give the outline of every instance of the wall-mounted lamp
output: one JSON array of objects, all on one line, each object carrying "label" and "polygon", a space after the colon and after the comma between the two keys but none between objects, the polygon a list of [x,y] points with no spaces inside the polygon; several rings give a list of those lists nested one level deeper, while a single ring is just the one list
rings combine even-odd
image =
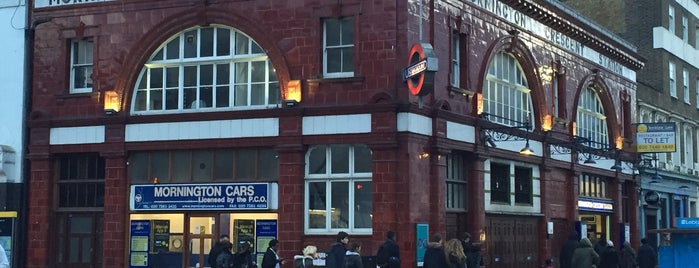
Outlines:
[{"label": "wall-mounted lamp", "polygon": [[104,91],[104,108],[105,114],[110,115],[112,115],[118,113],[120,109],[120,97],[118,93],[114,90]]},{"label": "wall-mounted lamp", "polygon": [[418,153],[418,158],[421,159],[425,159],[429,157],[431,155],[427,152],[423,152],[419,154]]},{"label": "wall-mounted lamp", "polygon": [[293,107],[300,103],[302,98],[301,90],[301,81],[299,80],[291,80],[287,82],[287,86],[284,98],[284,103],[286,107]]}]

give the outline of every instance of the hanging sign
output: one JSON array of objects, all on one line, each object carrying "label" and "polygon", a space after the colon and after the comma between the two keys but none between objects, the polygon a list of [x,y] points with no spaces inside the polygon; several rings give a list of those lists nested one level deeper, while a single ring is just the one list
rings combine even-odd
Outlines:
[{"label": "hanging sign", "polygon": [[676,152],[676,126],[674,122],[670,122],[668,123],[641,123],[637,125],[636,129],[637,153],[662,152]]},{"label": "hanging sign", "polygon": [[411,48],[408,63],[410,65],[403,70],[403,80],[407,83],[410,94],[417,96],[423,96],[429,94],[432,90],[434,86],[434,75],[438,69],[438,60],[435,55],[432,46],[427,43],[416,43]]}]

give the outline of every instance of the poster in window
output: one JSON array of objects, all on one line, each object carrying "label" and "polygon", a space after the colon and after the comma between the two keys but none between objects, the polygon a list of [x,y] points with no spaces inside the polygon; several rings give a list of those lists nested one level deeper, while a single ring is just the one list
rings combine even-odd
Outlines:
[{"label": "poster in window", "polygon": [[235,243],[236,251],[244,241],[250,243],[252,248],[254,248],[255,220],[234,220],[234,231],[235,229],[234,238]]},{"label": "poster in window", "polygon": [[152,220],[151,226],[152,230],[151,235],[152,233],[152,242],[151,253],[166,253],[169,251],[170,235],[170,220]]}]

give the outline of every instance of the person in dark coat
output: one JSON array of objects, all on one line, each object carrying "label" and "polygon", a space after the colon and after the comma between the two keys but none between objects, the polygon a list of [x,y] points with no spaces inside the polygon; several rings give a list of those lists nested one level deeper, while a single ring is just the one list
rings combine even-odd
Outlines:
[{"label": "person in dark coat", "polygon": [[277,252],[279,243],[277,239],[270,240],[268,248],[263,257],[262,263],[261,264],[261,268],[278,268],[286,262],[286,260],[280,257]]},{"label": "person in dark coat", "polygon": [[233,268],[252,268],[256,267],[256,263],[253,261],[252,254],[252,249],[249,243],[245,242],[241,244],[240,249],[235,255],[235,258]]},{"label": "person in dark coat", "polygon": [[434,234],[431,238],[430,242],[428,243],[427,248],[424,255],[423,262],[423,268],[443,268],[448,267],[446,260],[445,253],[442,245],[443,243],[442,238],[440,234]]},{"label": "person in dark coat", "polygon": [[621,252],[620,259],[619,267],[622,268],[636,268],[637,266],[636,257],[637,259],[636,254],[634,250],[628,241],[624,241],[623,248]]},{"label": "person in dark coat", "polygon": [[226,242],[230,243],[229,238],[229,236],[224,234],[225,235],[220,235],[219,239],[214,245],[211,249],[208,255],[208,262],[210,267],[215,267],[217,258],[219,254],[223,251],[223,246],[225,241]]},{"label": "person in dark coat", "polygon": [[592,244],[588,238],[585,237],[580,240],[579,247],[574,251],[571,263],[571,268],[591,268],[599,264],[599,255],[595,251],[592,246]]},{"label": "person in dark coat", "polygon": [[466,256],[464,252],[461,241],[455,238],[446,242],[444,248],[447,264],[449,268],[466,268]]},{"label": "person in dark coat", "polygon": [[569,234],[568,239],[563,245],[560,251],[559,256],[560,268],[572,268],[571,263],[573,254],[575,250],[579,244],[579,239],[578,234],[575,230]]},{"label": "person in dark coat", "polygon": [[466,257],[466,264],[467,268],[478,268],[483,265],[483,262],[481,252],[481,248],[480,243],[475,243],[471,241],[471,236],[469,232],[465,232],[462,237],[461,243]]},{"label": "person in dark coat", "polygon": [[386,236],[387,240],[381,245],[377,254],[377,265],[382,268],[400,268],[400,256],[399,247],[396,241],[396,233],[393,231],[388,231]]},{"label": "person in dark coat", "polygon": [[360,257],[361,246],[358,242],[353,242],[348,249],[345,254],[345,263],[344,268],[363,268],[363,265],[361,255]]},{"label": "person in dark coat", "polygon": [[218,252],[216,259],[212,262],[215,263],[211,265],[211,267],[220,268],[229,268],[233,267],[235,257],[231,251],[232,249],[232,244],[228,241],[223,241],[221,244],[220,252]]},{"label": "person in dark coat", "polygon": [[603,252],[606,248],[607,246],[607,242],[605,238],[603,233],[594,245],[594,249],[596,253],[600,256],[601,256]]},{"label": "person in dark coat", "polygon": [[602,251],[602,255],[600,257],[600,263],[598,267],[601,268],[619,268],[619,256],[616,249],[615,250],[614,245],[611,240],[607,240],[607,247]]},{"label": "person in dark coat", "polygon": [[345,262],[345,257],[347,249],[347,243],[349,242],[349,238],[347,233],[341,230],[337,235],[336,239],[336,243],[332,245],[330,250],[327,255],[326,260],[326,268],[344,268]]},{"label": "person in dark coat", "polygon": [[638,251],[637,258],[638,268],[657,268],[658,262],[656,252],[654,248],[648,242],[647,238],[642,238],[641,242],[642,244]]}]

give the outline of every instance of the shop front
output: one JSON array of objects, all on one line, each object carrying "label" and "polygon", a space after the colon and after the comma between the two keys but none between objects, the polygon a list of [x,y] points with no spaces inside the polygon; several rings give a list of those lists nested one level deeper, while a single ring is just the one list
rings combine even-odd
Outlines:
[{"label": "shop front", "polygon": [[278,206],[278,192],[276,183],[206,183],[204,184],[168,184],[132,185],[130,192],[130,232],[129,263],[130,267],[210,267],[207,254],[220,235],[229,235],[235,251],[242,243],[249,243],[255,253],[254,259],[260,262],[270,240],[277,238],[277,213],[273,212]]},{"label": "shop front", "polygon": [[587,237],[593,244],[597,243],[600,239],[609,240],[613,237],[610,236],[611,228],[613,223],[612,219],[614,208],[612,200],[578,197],[579,219],[578,217],[579,222],[576,228],[581,237]]}]

